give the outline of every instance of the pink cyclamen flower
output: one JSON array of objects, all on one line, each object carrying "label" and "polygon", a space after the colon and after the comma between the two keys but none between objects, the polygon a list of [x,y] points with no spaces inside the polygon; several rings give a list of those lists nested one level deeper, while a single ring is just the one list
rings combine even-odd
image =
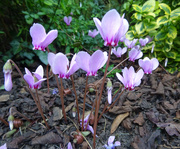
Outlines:
[{"label": "pink cyclamen flower", "polygon": [[141,58],[143,55],[142,51],[138,48],[135,47],[130,50],[132,51],[129,51],[129,60],[133,62],[137,59]]},{"label": "pink cyclamen flower", "polygon": [[49,54],[48,52],[48,62],[50,65],[54,74],[58,74],[59,76],[59,78],[67,78],[67,79],[75,72],[79,69],[79,67],[76,62],[75,60],[76,58],[76,53],[73,57],[71,61],[71,63],[69,67],[69,62],[68,58],[64,54],[60,52],[56,54],[50,52]]},{"label": "pink cyclamen flower", "polygon": [[121,57],[123,54],[127,52],[127,47],[122,48],[120,47],[117,48],[117,51],[115,46],[112,50],[112,54],[113,52],[117,57]]},{"label": "pink cyclamen flower", "polygon": [[91,36],[93,38],[97,35],[99,34],[99,30],[98,32],[95,28],[93,31],[89,30],[88,35],[89,36]]},{"label": "pink cyclamen flower", "polygon": [[139,41],[141,45],[142,46],[146,46],[146,45],[149,41],[149,39],[147,38],[144,39],[140,38]]},{"label": "pink cyclamen flower", "polygon": [[78,52],[76,59],[76,61],[80,68],[87,72],[86,76],[95,76],[97,75],[97,71],[104,66],[107,61],[108,58],[107,53],[108,52],[103,52],[100,50],[96,50],[98,51],[95,51],[92,55],[91,57],[87,52],[82,51]]},{"label": "pink cyclamen flower", "polygon": [[67,26],[69,26],[72,20],[72,17],[70,16],[67,17],[66,15],[64,18],[64,22],[65,22]]},{"label": "pink cyclamen flower", "polygon": [[129,49],[133,48],[138,40],[139,39],[134,39],[131,41],[127,39],[125,39],[125,44]]},{"label": "pink cyclamen flower", "polygon": [[142,77],[143,77],[144,73],[142,69],[140,69],[136,74],[134,69],[132,66],[128,69],[126,66],[122,71],[123,76],[122,76],[118,73],[116,73],[117,78],[122,82],[125,88],[129,90],[133,90],[134,88],[135,87],[140,85]]},{"label": "pink cyclamen flower", "polygon": [[151,60],[147,57],[146,57],[142,60],[143,59],[139,59],[138,64],[139,62],[139,66],[143,68],[145,74],[151,74],[153,70],[155,70],[159,65],[159,63],[157,59],[156,58],[152,58]]},{"label": "pink cyclamen flower", "polygon": [[117,142],[113,143],[115,138],[115,136],[110,136],[108,139],[108,145],[105,144],[104,147],[107,149],[113,149],[117,146],[121,146],[121,145],[120,141],[115,141]]},{"label": "pink cyclamen flower", "polygon": [[105,42],[104,43],[105,46],[117,46],[120,39],[120,38],[124,36],[128,30],[129,26],[129,24],[125,18],[124,20],[124,14],[121,18],[118,12],[114,9],[108,11],[103,17],[101,22],[98,18],[93,18],[94,21],[97,28],[100,33],[101,36]]},{"label": "pink cyclamen flower", "polygon": [[50,44],[57,38],[58,32],[57,30],[52,30],[48,32],[48,33],[47,35],[45,29],[41,24],[37,23],[34,23],[32,27],[31,25],[30,32],[30,34],[32,38],[32,43],[34,47],[33,46],[33,50],[40,50],[45,51],[45,48]]},{"label": "pink cyclamen flower", "polygon": [[12,83],[12,79],[11,75],[12,71],[12,66],[9,60],[8,60],[3,67],[4,79],[4,87],[6,91],[10,91],[12,88],[13,84]]},{"label": "pink cyclamen flower", "polygon": [[72,144],[71,146],[71,142],[69,142],[67,148],[68,149],[73,149]]},{"label": "pink cyclamen flower", "polygon": [[[92,126],[88,124],[87,123],[90,115],[89,113],[84,119],[84,127],[83,125],[84,129],[83,127],[84,130],[86,128],[86,124],[87,126],[87,130],[91,131],[92,134],[94,134],[94,131]],[[80,124],[82,127],[82,119],[80,119]]]},{"label": "pink cyclamen flower", "polygon": [[32,74],[26,67],[25,69],[26,75],[25,73],[24,78],[29,85],[30,88],[35,89],[39,89],[41,87],[41,83],[47,79],[42,77],[44,76],[44,71],[42,66],[41,65],[39,66],[38,67],[35,72],[34,71],[32,76]]}]

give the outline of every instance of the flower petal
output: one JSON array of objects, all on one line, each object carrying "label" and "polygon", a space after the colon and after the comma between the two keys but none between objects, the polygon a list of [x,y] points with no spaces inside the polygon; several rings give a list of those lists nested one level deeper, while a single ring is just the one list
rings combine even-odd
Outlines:
[{"label": "flower petal", "polygon": [[40,79],[40,80],[34,83],[34,88],[38,89],[41,88],[41,83],[47,79],[45,77],[44,79]]},{"label": "flower petal", "polygon": [[115,136],[110,136],[108,139],[108,145],[113,144],[113,142],[115,138]]},{"label": "flower petal", "polygon": [[34,73],[34,74],[38,74],[42,79],[44,75],[44,71],[42,65],[41,65],[39,66],[38,67]]},{"label": "flower petal", "polygon": [[40,44],[43,49],[44,49],[50,44],[57,38],[58,32],[57,30],[52,30],[49,32],[48,33],[45,37],[43,41],[40,43],[42,44]]},{"label": "flower petal", "polygon": [[52,67],[53,62],[55,58],[56,54],[55,54],[51,52],[49,53],[48,54],[48,62],[51,67]]},{"label": "flower petal", "polygon": [[87,130],[91,131],[92,134],[94,134],[94,130],[92,126],[88,125],[87,128]]},{"label": "flower petal", "polygon": [[116,141],[114,144],[114,146],[121,146],[121,145],[120,141]]},{"label": "flower petal", "polygon": [[104,35],[102,29],[100,20],[97,18],[93,18],[95,24],[102,38],[104,39]]},{"label": "flower petal", "polygon": [[26,68],[25,69],[26,74],[32,75],[30,71]]},{"label": "flower petal", "polygon": [[74,73],[79,69],[79,66],[75,60],[76,60],[76,55],[75,53],[71,61],[70,67],[66,75],[68,77],[72,75]]},{"label": "flower petal", "polygon": [[32,75],[26,74],[25,73],[24,78],[29,85],[30,88],[34,88],[34,79]]},{"label": "flower petal", "polygon": [[106,62],[106,56],[105,58],[104,53],[100,50],[98,50],[94,52],[91,57],[89,61],[89,66],[90,70],[92,73],[96,73],[98,70],[99,69],[104,66],[104,65]]},{"label": "flower petal", "polygon": [[76,61],[80,68],[87,72],[88,74],[90,72],[89,65],[89,61],[91,56],[86,52],[82,51],[78,52],[78,53],[76,57]]},{"label": "flower petal", "polygon": [[113,40],[115,36],[115,35],[118,31],[120,26],[120,23],[121,19],[119,13],[114,9],[113,9],[109,11],[103,16],[102,20],[102,24],[101,25],[104,36],[104,39],[105,37],[107,41],[108,39],[108,42],[112,42],[110,41]]},{"label": "flower petal", "polygon": [[68,144],[68,145],[67,149],[73,149],[70,141]]},{"label": "flower petal", "polygon": [[65,77],[67,70],[68,65],[69,67],[69,60],[67,58],[64,54],[59,52],[60,53],[57,53],[54,59],[52,66],[52,70],[54,74],[59,74],[59,76],[63,78],[64,77]]},{"label": "flower petal", "polygon": [[6,91],[10,91],[12,88],[13,84],[12,83],[12,79],[11,74],[9,71],[8,73],[4,73],[4,87]]},{"label": "flower petal", "polygon": [[134,80],[134,86],[139,86],[141,82],[141,80],[144,74],[144,72],[141,68],[136,74]]},{"label": "flower petal", "polygon": [[159,61],[155,58],[153,58],[152,57],[151,62],[153,66],[152,70],[153,69],[154,71],[159,65]]},{"label": "flower petal", "polygon": [[118,73],[116,73],[117,78],[125,85],[124,82],[124,78]]},{"label": "flower petal", "polygon": [[46,36],[46,32],[44,27],[40,24],[38,23],[34,23],[32,27],[30,29],[30,34],[32,38],[32,44],[35,46],[39,46],[39,44],[43,41]]}]

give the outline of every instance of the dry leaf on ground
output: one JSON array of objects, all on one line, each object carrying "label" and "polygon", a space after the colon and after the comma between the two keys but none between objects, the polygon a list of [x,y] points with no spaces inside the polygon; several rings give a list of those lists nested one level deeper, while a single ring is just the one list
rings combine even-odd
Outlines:
[{"label": "dry leaf on ground", "polygon": [[111,126],[111,134],[115,131],[121,122],[128,116],[129,116],[129,112],[123,114],[121,114],[116,117]]}]

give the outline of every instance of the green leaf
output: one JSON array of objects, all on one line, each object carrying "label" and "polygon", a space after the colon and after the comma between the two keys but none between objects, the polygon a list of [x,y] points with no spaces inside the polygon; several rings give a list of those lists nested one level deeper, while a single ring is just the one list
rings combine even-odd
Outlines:
[{"label": "green leaf", "polygon": [[132,6],[134,10],[138,12],[142,12],[142,7],[138,6],[140,5],[133,4]]},{"label": "green leaf", "polygon": [[176,59],[177,53],[175,52],[170,51],[170,52],[165,53],[166,57],[169,58]]},{"label": "green leaf", "polygon": [[126,38],[130,40],[132,40],[134,37],[134,31],[128,31],[126,34]]},{"label": "green leaf", "polygon": [[158,17],[157,22],[158,25],[164,24],[168,22],[169,21],[168,16],[165,15],[165,16]]},{"label": "green leaf", "polygon": [[143,22],[138,22],[140,23],[136,23],[135,26],[136,32],[139,34],[143,33],[145,31],[145,27]]},{"label": "green leaf", "polygon": [[0,34],[4,34],[5,32],[4,31],[0,31]]},{"label": "green leaf", "polygon": [[178,7],[178,8],[172,11],[170,17],[170,18],[175,19],[179,17],[180,17],[180,7]]},{"label": "green leaf", "polygon": [[163,51],[166,52],[170,52],[171,50],[171,45],[167,43],[165,43],[165,45],[163,47]]},{"label": "green leaf", "polygon": [[140,13],[134,13],[134,17],[138,20],[141,20],[142,14]]},{"label": "green leaf", "polygon": [[145,2],[142,7],[142,11],[145,12],[153,12],[155,8],[155,0],[150,0],[146,2]]},{"label": "green leaf", "polygon": [[151,16],[155,18],[156,16],[156,14],[152,12],[150,12],[145,15],[147,16]]},{"label": "green leaf", "polygon": [[167,4],[163,3],[162,3],[160,4],[159,5],[160,9],[164,10],[165,14],[166,14],[170,15],[171,13],[171,9]]},{"label": "green leaf", "polygon": [[176,57],[175,61],[180,62],[180,55],[179,53]]},{"label": "green leaf", "polygon": [[170,67],[169,69],[168,67],[168,72],[172,74],[176,71],[177,71],[178,68],[176,67]]},{"label": "green leaf", "polygon": [[167,32],[164,32],[166,31],[162,29],[162,30],[159,31],[155,37],[155,39],[156,41],[163,40],[167,37]]},{"label": "green leaf", "polygon": [[12,47],[13,54],[15,55],[21,51],[22,49],[20,46],[20,44],[18,40],[13,40],[10,44]]},{"label": "green leaf", "polygon": [[70,46],[67,46],[65,50],[65,54],[71,53],[70,52]]},{"label": "green leaf", "polygon": [[154,30],[159,27],[156,22],[150,22],[145,24],[146,26],[146,31],[149,32],[153,30]]},{"label": "green leaf", "polygon": [[45,52],[38,50],[34,50],[35,54],[38,56],[42,63],[44,63],[46,66],[48,64],[47,55],[48,57],[48,52],[46,50]]},{"label": "green leaf", "polygon": [[51,0],[45,0],[44,3],[45,4],[49,6],[52,6],[53,5],[53,1]]},{"label": "green leaf", "polygon": [[170,25],[169,27],[168,25],[168,32],[167,36],[171,38],[175,39],[177,35],[177,30],[174,26]]}]

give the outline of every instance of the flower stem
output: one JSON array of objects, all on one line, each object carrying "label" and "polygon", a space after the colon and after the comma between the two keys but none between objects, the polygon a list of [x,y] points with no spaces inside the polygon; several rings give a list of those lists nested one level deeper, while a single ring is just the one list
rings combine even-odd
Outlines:
[{"label": "flower stem", "polygon": [[9,123],[1,117],[0,116],[0,121],[1,121],[7,126],[9,126]]},{"label": "flower stem", "polygon": [[37,100],[35,98],[35,102],[42,117],[44,121],[47,128],[50,129],[50,128],[44,116],[41,106],[38,94],[38,90],[36,88],[36,92]]},{"label": "flower stem", "polygon": [[75,88],[73,75],[69,76],[71,77],[72,84],[75,96],[76,103],[78,116],[78,122],[80,122],[79,108],[77,96],[76,89]]},{"label": "flower stem", "polygon": [[49,63],[46,67],[46,70],[47,82],[48,93],[48,95],[50,91],[49,88],[49,79],[48,75],[49,69],[48,71]]},{"label": "flower stem", "polygon": [[104,90],[104,85],[106,77],[107,71],[109,64],[111,54],[112,46],[109,47],[109,52],[108,59],[106,65],[106,67],[104,75],[101,86],[99,98],[97,102],[97,107],[96,105],[97,108],[95,114],[95,118],[94,129],[93,142],[93,146],[95,149],[95,143],[96,133],[97,125],[98,115],[100,104],[102,94],[103,88]]},{"label": "flower stem", "polygon": [[60,95],[62,107],[62,111],[64,116],[65,121],[67,122],[65,109],[64,104],[64,98],[63,89],[62,78],[60,78],[61,87],[60,89],[58,78],[56,74],[55,76],[58,88]]},{"label": "flower stem", "polygon": [[[31,89],[29,88],[29,84],[26,82],[26,80],[24,79],[22,72],[20,70],[19,68],[13,60],[10,59],[10,62],[13,63],[13,64],[17,70],[21,77],[21,76],[25,83],[25,82],[28,88],[29,91],[30,93],[33,98],[36,104],[36,105],[38,107],[38,110],[39,110],[39,106],[33,93],[32,93]],[[47,127],[49,129],[49,127]],[[39,112],[42,113],[39,111]],[[42,115],[41,116],[42,116]],[[44,115],[43,115],[44,116]],[[42,117],[43,118],[43,117]]]},{"label": "flower stem", "polygon": [[86,76],[86,83],[84,95],[83,105],[83,109],[82,120],[82,126],[81,131],[83,131],[83,130],[84,126],[83,128],[84,124],[84,117],[85,109],[86,95],[88,83],[88,76]]}]

